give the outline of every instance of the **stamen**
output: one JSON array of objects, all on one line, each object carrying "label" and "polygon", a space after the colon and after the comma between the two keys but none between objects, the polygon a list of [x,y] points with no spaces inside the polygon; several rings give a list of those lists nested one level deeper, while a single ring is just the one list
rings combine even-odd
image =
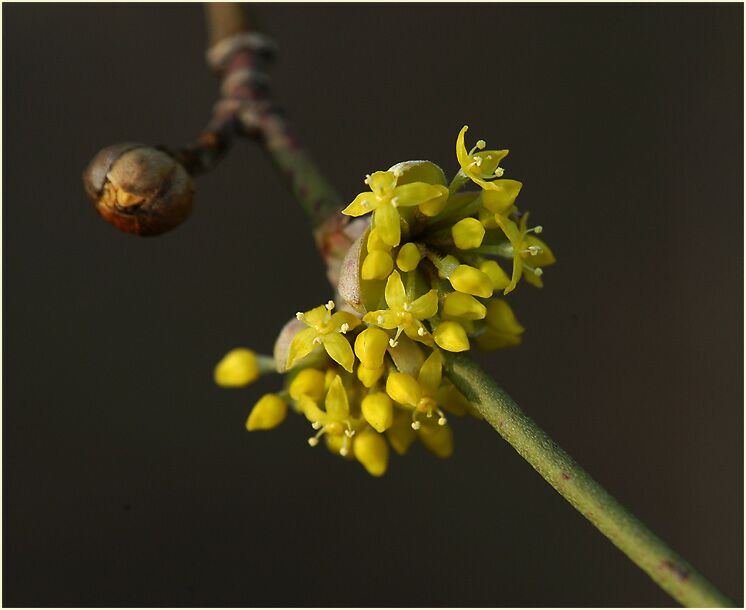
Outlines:
[{"label": "stamen", "polygon": [[325,306],[327,310],[331,311],[332,310],[335,308],[335,304],[333,300],[329,300]]},{"label": "stamen", "polygon": [[370,174],[367,174],[365,175],[364,184],[368,184],[371,176]]},{"label": "stamen", "polygon": [[542,248],[538,246],[533,245],[528,247],[528,250],[531,255],[532,256],[536,256],[541,253],[542,249]]},{"label": "stamen", "polygon": [[418,414],[417,410],[414,410],[412,414],[412,420],[411,426],[414,431],[418,430],[421,428],[421,424],[417,419]]},{"label": "stamen", "polygon": [[403,330],[403,327],[398,327],[397,332],[394,338],[389,340],[389,344],[392,348],[397,346],[398,344],[398,340]]},{"label": "stamen", "polygon": [[499,167],[497,167],[495,171],[495,174],[498,178],[503,176],[505,171],[503,168]]},{"label": "stamen", "polygon": [[390,347],[394,348],[397,347],[398,343],[399,342],[393,339],[389,339],[389,343]]},{"label": "stamen", "polygon": [[321,337],[318,337],[318,336],[313,339],[312,344],[317,345],[322,343],[322,341]]},{"label": "stamen", "polygon": [[305,317],[303,312],[297,312],[295,315],[298,320],[302,321],[304,318]]},{"label": "stamen", "polygon": [[405,302],[403,306],[403,310],[407,312],[410,312],[412,309],[412,305],[409,303]]},{"label": "stamen", "polygon": [[541,234],[543,230],[543,228],[541,225],[537,225],[537,226],[529,230],[528,232],[533,232],[536,234]]},{"label": "stamen", "polygon": [[425,336],[427,331],[426,331],[424,327],[419,327],[417,333],[420,337],[424,337]]},{"label": "stamen", "polygon": [[313,447],[317,446],[319,441],[318,440],[316,437],[311,437],[309,438],[308,439],[308,444],[312,447]]},{"label": "stamen", "polygon": [[383,315],[379,315],[377,318],[377,324],[382,324],[385,322],[385,318]]},{"label": "stamen", "polygon": [[481,139],[476,142],[476,147],[477,149],[482,150],[486,147],[486,142],[482,139]]},{"label": "stamen", "polygon": [[339,449],[339,454],[344,457],[348,455],[349,451],[348,447],[349,443],[349,436],[346,436],[343,441],[343,446]]},{"label": "stamen", "polygon": [[321,422],[315,421],[316,422],[312,422],[312,428],[315,430],[319,430],[322,426]]},{"label": "stamen", "polygon": [[394,197],[391,199],[391,203],[395,208],[398,207],[399,201],[399,197]]},{"label": "stamen", "polygon": [[350,327],[348,323],[345,323],[341,325],[340,329],[340,333],[344,334],[348,331]]},{"label": "stamen", "polygon": [[438,408],[436,411],[437,412],[439,416],[438,423],[439,426],[444,426],[447,422],[447,420],[442,410]]},{"label": "stamen", "polygon": [[541,268],[537,268],[533,270],[534,273],[537,277],[541,277],[543,275],[543,271]]}]

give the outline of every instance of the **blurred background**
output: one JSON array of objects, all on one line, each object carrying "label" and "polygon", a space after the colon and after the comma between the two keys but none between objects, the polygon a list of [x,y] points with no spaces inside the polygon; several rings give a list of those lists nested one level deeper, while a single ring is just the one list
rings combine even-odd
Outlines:
[{"label": "blurred background", "polygon": [[[85,198],[79,175],[98,149],[118,141],[178,145],[193,140],[209,117],[218,83],[205,65],[203,8],[197,4],[12,4],[3,6],[3,221],[3,458],[3,606],[667,606],[675,604],[545,483],[490,427],[476,420],[454,420],[456,453],[443,462],[419,446],[391,462],[385,478],[374,480],[360,466],[307,447],[308,424],[296,415],[274,432],[247,434],[243,424],[255,399],[278,386],[277,376],[235,392],[214,387],[211,369],[228,349],[242,344],[267,353],[284,321],[332,296],[303,214],[256,145],[242,141],[216,170],[198,180],[195,214],[184,226],[159,238],[125,236],[101,221]],[[519,199],[559,258],[540,291],[523,283],[510,301],[527,330],[523,346],[478,358],[534,419],[616,497],[732,598],[743,600],[743,5],[261,4],[257,12],[281,48],[273,85],[302,139],[346,200],[361,191],[363,175],[405,159],[429,158],[453,174],[455,136],[464,123],[491,146],[511,149],[506,174],[525,183]]]}]

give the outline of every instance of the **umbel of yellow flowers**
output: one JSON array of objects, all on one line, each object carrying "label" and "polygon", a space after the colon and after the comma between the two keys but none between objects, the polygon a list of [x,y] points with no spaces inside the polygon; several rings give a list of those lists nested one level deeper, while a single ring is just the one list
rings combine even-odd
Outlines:
[{"label": "umbel of yellow flowers", "polygon": [[343,211],[345,215],[370,218],[369,226],[349,251],[343,263],[337,297],[345,302],[340,307],[333,301],[298,314],[280,333],[272,359],[242,347],[231,351],[215,367],[215,382],[223,387],[243,387],[273,369],[284,373],[282,390],[261,397],[250,412],[245,427],[250,431],[272,429],[283,422],[289,409],[306,417],[312,430],[307,442],[312,448],[323,442],[334,455],[359,462],[373,476],[382,476],[388,467],[390,449],[403,456],[417,439],[436,456],[444,458],[453,453],[453,435],[449,423],[450,416],[480,416],[443,373],[443,351],[462,352],[473,348],[491,350],[519,345],[524,330],[504,297],[516,288],[521,279],[541,289],[543,269],[555,263],[554,254],[539,237],[541,226],[528,227],[529,214],[518,210],[516,200],[523,184],[505,177],[501,164],[508,150],[487,150],[483,139],[467,151],[465,126],[457,136],[456,155],[460,169],[449,183],[440,167],[428,161],[410,161],[365,176],[367,190],[357,195]]}]

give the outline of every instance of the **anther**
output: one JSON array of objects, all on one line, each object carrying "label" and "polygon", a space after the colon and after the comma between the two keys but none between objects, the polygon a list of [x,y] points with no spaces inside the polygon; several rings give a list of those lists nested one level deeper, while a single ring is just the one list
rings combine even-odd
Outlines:
[{"label": "anther", "polygon": [[318,438],[314,437],[310,437],[309,439],[308,437],[308,444],[312,447],[314,447],[318,445]]},{"label": "anther", "polygon": [[538,277],[542,276],[543,275],[543,271],[541,268],[538,268],[534,269],[534,274]]},{"label": "anther", "polygon": [[322,341],[321,337],[315,337],[312,342],[312,344],[317,345],[322,343]]},{"label": "anther", "polygon": [[390,347],[394,348],[397,347],[398,343],[399,342],[393,339],[389,339],[389,343]]},{"label": "anther", "polygon": [[325,306],[327,310],[331,311],[332,310],[335,308],[335,304],[333,300],[329,300]]},{"label": "anther", "polygon": [[348,450],[347,448],[343,446],[344,447],[340,448],[339,453],[341,456],[346,457],[348,454]]},{"label": "anther", "polygon": [[295,315],[298,320],[302,321],[304,318],[305,317],[303,312],[297,312]]},{"label": "anther", "polygon": [[343,323],[340,328],[340,333],[344,334],[348,331],[350,327],[348,323]]},{"label": "anther", "polygon": [[426,335],[426,331],[424,327],[419,327],[417,333],[420,337],[424,337]]},{"label": "anther", "polygon": [[412,429],[415,430],[419,430],[421,427],[421,423],[418,421],[413,421],[411,425]]},{"label": "anther", "polygon": [[385,317],[381,315],[380,314],[377,318],[377,324],[383,324],[385,321]]},{"label": "anther", "polygon": [[542,233],[543,229],[544,228],[540,225],[539,225],[530,230],[532,231],[536,234],[538,234]]},{"label": "anther", "polygon": [[528,250],[531,256],[536,256],[541,253],[542,249],[538,246],[533,245],[528,247]]},{"label": "anther", "polygon": [[404,311],[408,312],[412,310],[412,305],[409,303],[404,303],[403,307]]},{"label": "anther", "polygon": [[495,174],[498,178],[503,176],[505,171],[503,168],[499,167],[497,167],[495,171]]},{"label": "anther", "polygon": [[446,425],[447,421],[447,419],[446,418],[441,416],[438,421],[438,425],[441,426],[442,426]]},{"label": "anther", "polygon": [[395,208],[398,207],[399,199],[398,197],[394,197],[391,199],[391,203]]},{"label": "anther", "polygon": [[312,422],[312,428],[315,430],[319,430],[322,426],[321,422],[315,421],[316,422]]},{"label": "anther", "polygon": [[480,149],[478,150],[483,150],[486,146],[486,142],[483,140],[481,139],[476,142],[476,148]]},{"label": "anther", "polygon": [[366,184],[368,184],[371,176],[370,174],[366,174],[366,176],[363,182]]}]

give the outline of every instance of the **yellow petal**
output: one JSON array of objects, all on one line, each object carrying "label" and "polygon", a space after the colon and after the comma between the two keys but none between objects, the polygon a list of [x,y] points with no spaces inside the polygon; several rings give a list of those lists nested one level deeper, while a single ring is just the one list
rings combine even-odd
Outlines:
[{"label": "yellow petal", "polygon": [[[348,330],[352,330],[358,327],[361,323],[360,318],[349,312],[345,311],[339,311],[331,316],[331,327],[334,332],[347,332]],[[345,324],[347,328],[344,328]]]},{"label": "yellow petal", "polygon": [[374,216],[374,224],[379,233],[381,240],[388,245],[393,247],[399,245],[401,237],[400,216],[398,210],[392,205],[390,201],[382,202],[375,211]]},{"label": "yellow petal", "polygon": [[440,387],[436,395],[436,401],[445,411],[458,416],[462,416],[469,412],[470,405],[468,399],[450,383]]},{"label": "yellow petal", "polygon": [[303,313],[300,319],[309,326],[315,326],[323,324],[327,319],[328,309],[323,305]]},{"label": "yellow petal", "polygon": [[358,217],[371,212],[378,206],[378,200],[373,192],[364,192],[357,195],[353,201],[344,209],[342,211],[343,214],[354,217]]},{"label": "yellow petal", "polygon": [[451,230],[453,241],[457,248],[464,250],[478,248],[481,244],[485,234],[485,229],[481,222],[475,218],[468,217],[461,220],[452,226]]},{"label": "yellow petal", "polygon": [[256,380],[260,374],[256,356],[254,352],[245,348],[237,348],[228,352],[215,367],[214,372],[214,379],[216,384],[223,387],[239,387],[244,386]]},{"label": "yellow petal", "polygon": [[389,450],[383,436],[370,429],[367,429],[355,436],[353,447],[353,452],[356,459],[364,466],[368,473],[374,476],[380,476],[384,474],[387,468],[389,455]]},{"label": "yellow petal", "polygon": [[480,265],[479,269],[489,277],[492,282],[493,290],[499,290],[503,289],[510,283],[510,279],[505,272],[495,260],[487,260]]},{"label": "yellow petal", "polygon": [[439,186],[440,192],[439,196],[432,198],[429,200],[419,204],[419,209],[422,214],[429,217],[434,217],[443,211],[448,201],[449,191],[447,187]]},{"label": "yellow petal", "polygon": [[538,238],[531,235],[525,237],[526,246],[530,247],[532,246],[540,249],[537,255],[527,257],[526,262],[535,267],[544,267],[552,265],[556,262],[556,258],[547,244]]},{"label": "yellow petal", "polygon": [[484,207],[495,214],[507,215],[522,187],[522,183],[514,180],[505,179],[492,182],[492,189],[484,191],[481,196]]},{"label": "yellow petal", "polygon": [[397,372],[393,372],[388,375],[386,386],[386,391],[393,400],[401,404],[415,408],[421,397],[421,388],[417,380],[406,374]]},{"label": "yellow petal", "polygon": [[322,337],[323,344],[329,356],[343,367],[347,372],[352,372],[354,363],[354,354],[351,346],[348,340],[340,333],[330,333]]},{"label": "yellow petal", "polygon": [[429,395],[434,396],[442,380],[442,356],[436,348],[422,365],[418,379],[419,383],[423,386]]},{"label": "yellow petal", "polygon": [[382,392],[369,393],[362,401],[361,406],[363,416],[368,423],[378,432],[383,432],[391,426],[393,422],[393,404],[388,395]]},{"label": "yellow petal", "polygon": [[430,185],[423,182],[412,183],[396,187],[393,194],[392,201],[397,207],[410,207],[422,204],[431,200],[437,199],[441,199],[444,193],[444,189],[447,196],[448,188],[438,185]]},{"label": "yellow petal", "polygon": [[286,368],[289,369],[293,367],[297,361],[309,354],[315,347],[314,341],[318,336],[317,330],[311,328],[307,328],[297,333],[293,338],[288,353],[288,358]]},{"label": "yellow petal", "polygon": [[399,268],[400,269],[405,272],[409,272],[416,269],[421,259],[421,255],[419,249],[416,244],[410,242],[402,246],[397,256],[396,263]]},{"label": "yellow petal", "polygon": [[284,421],[287,413],[287,404],[278,396],[274,394],[265,394],[254,406],[246,422],[246,428],[248,431],[272,429]]},{"label": "yellow petal", "polygon": [[381,196],[386,196],[391,194],[396,186],[397,178],[393,172],[383,171],[376,171],[366,181],[368,185],[375,194]]},{"label": "yellow petal", "polygon": [[443,306],[443,314],[448,317],[469,320],[474,320],[483,319],[486,314],[486,310],[485,306],[472,296],[461,292],[451,292],[445,298]]},{"label": "yellow petal", "polygon": [[385,371],[385,367],[382,365],[377,368],[368,368],[360,364],[357,371],[357,377],[366,388],[371,388],[377,383]]},{"label": "yellow petal", "polygon": [[399,455],[404,455],[412,444],[416,439],[416,433],[411,426],[412,421],[411,416],[404,412],[400,409],[396,409],[394,413],[393,424],[386,432],[387,437],[393,448]]},{"label": "yellow petal", "polygon": [[389,344],[389,335],[378,328],[370,327],[359,334],[355,340],[355,345],[354,350],[364,367],[371,369],[378,369],[383,363],[383,359]]},{"label": "yellow petal", "polygon": [[347,393],[344,387],[340,376],[336,375],[329,388],[325,402],[326,411],[329,416],[335,420],[340,421],[346,419],[349,415],[349,406]]},{"label": "yellow petal", "polygon": [[453,436],[450,428],[447,424],[443,426],[435,425],[422,426],[419,431],[419,436],[422,442],[432,453],[441,458],[446,458],[451,456],[453,452]]},{"label": "yellow petal", "polygon": [[469,165],[471,161],[469,157],[468,152],[465,145],[465,135],[469,127],[465,125],[458,134],[456,144],[456,153],[458,161],[461,167],[464,168]]},{"label": "yellow petal", "polygon": [[307,368],[300,371],[293,379],[289,387],[289,393],[292,399],[297,401],[302,396],[307,396],[317,402],[323,397],[325,376],[323,371],[312,368]]},{"label": "yellow petal", "polygon": [[393,312],[389,310],[377,310],[368,313],[363,317],[363,321],[368,324],[375,325],[385,329],[389,329],[397,328],[398,324]]},{"label": "yellow petal", "polygon": [[364,280],[386,279],[393,269],[393,260],[390,254],[386,251],[377,250],[368,253],[363,262],[361,273],[361,278]]},{"label": "yellow petal", "polygon": [[453,352],[459,352],[468,350],[470,346],[468,338],[464,329],[458,322],[448,321],[440,324],[435,330],[433,336],[437,345],[443,349]]},{"label": "yellow petal", "polygon": [[404,285],[398,272],[394,270],[389,277],[385,289],[385,299],[389,308],[394,311],[403,311],[403,308],[406,301],[406,294]]},{"label": "yellow petal", "polygon": [[451,275],[449,279],[454,289],[460,292],[486,298],[490,297],[493,293],[492,282],[490,278],[483,272],[467,265],[459,265]]},{"label": "yellow petal", "polygon": [[438,305],[438,291],[434,289],[428,292],[411,303],[410,313],[418,320],[425,320],[433,317],[437,313]]},{"label": "yellow petal", "polygon": [[327,418],[327,414],[319,408],[316,402],[306,395],[301,395],[296,401],[296,405],[310,422],[324,422]]}]

